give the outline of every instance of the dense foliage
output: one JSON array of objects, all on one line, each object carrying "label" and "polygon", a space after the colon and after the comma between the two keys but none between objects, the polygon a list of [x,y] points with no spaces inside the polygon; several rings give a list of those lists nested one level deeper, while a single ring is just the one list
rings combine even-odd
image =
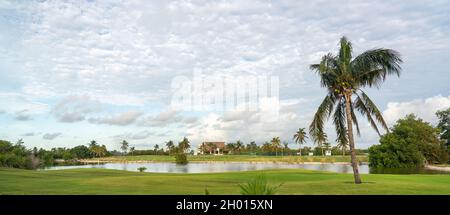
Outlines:
[{"label": "dense foliage", "polygon": [[23,143],[22,141],[18,141],[15,145],[7,141],[1,140],[0,141],[0,166],[5,167],[22,168],[27,169],[31,169],[35,167],[35,160],[33,154],[22,145]]},{"label": "dense foliage", "polygon": [[185,153],[176,153],[175,156],[176,160],[176,164],[186,164],[188,163],[187,156]]},{"label": "dense foliage", "polygon": [[110,156],[112,152],[108,152],[105,145],[98,145],[95,141],[91,141],[88,147],[84,145],[80,145],[73,148],[64,148],[60,147],[47,150],[41,148],[39,149],[35,147],[31,150],[27,149],[23,144],[22,139],[13,145],[10,141],[0,140],[0,167],[7,167],[29,169],[33,169],[42,166],[47,166],[55,164],[58,161],[70,162],[82,159],[86,159],[96,157]]},{"label": "dense foliage", "polygon": [[439,110],[436,114],[437,118],[438,116],[439,122],[437,126],[440,130],[440,137],[444,142],[446,144],[447,148],[450,148],[450,108],[448,108],[448,109],[440,111]]},{"label": "dense foliage", "polygon": [[371,166],[378,167],[388,167],[393,168],[422,166],[426,163],[446,163],[448,160],[448,153],[439,138],[439,129],[433,127],[428,123],[420,119],[413,115],[409,115],[402,119],[398,120],[392,129],[392,132],[382,136],[380,140],[380,145],[375,145],[369,148],[369,161]]}]

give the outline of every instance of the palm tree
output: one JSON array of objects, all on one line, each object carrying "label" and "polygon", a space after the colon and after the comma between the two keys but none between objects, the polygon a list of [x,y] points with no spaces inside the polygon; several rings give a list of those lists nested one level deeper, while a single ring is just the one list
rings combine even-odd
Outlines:
[{"label": "palm tree", "polygon": [[95,140],[91,140],[93,141],[90,141],[89,146],[89,148],[91,148],[95,146],[97,146],[97,142]]},{"label": "palm tree", "polygon": [[327,137],[326,133],[325,133],[322,131],[318,131],[313,134],[312,133],[312,137],[315,143],[317,143],[318,147],[322,148],[321,149],[321,153],[322,157],[324,155],[323,144],[327,141]]},{"label": "palm tree", "polygon": [[227,142],[226,147],[228,151],[228,154],[234,154],[234,150],[236,149],[235,143],[228,143]]},{"label": "palm tree", "polygon": [[93,153],[95,157],[98,157],[98,163],[100,163],[100,158],[106,155],[107,149],[106,151],[106,146],[104,145],[100,146],[96,145],[91,147],[90,148],[90,149]]},{"label": "palm tree", "polygon": [[133,146],[134,147],[130,147],[130,152],[133,157],[134,150],[135,152],[135,147]]},{"label": "palm tree", "polygon": [[157,156],[158,148],[159,150],[159,146],[157,143],[154,147],[154,151]]},{"label": "palm tree", "polygon": [[248,145],[247,143],[247,150],[253,153],[258,149],[258,146],[255,141],[251,141]]},{"label": "palm tree", "polygon": [[[379,87],[385,79],[387,75],[400,75],[400,64],[402,61],[398,52],[390,49],[375,49],[369,50],[353,58],[352,55],[352,44],[343,36],[340,41],[340,47],[339,52],[336,56],[330,53],[324,56],[319,64],[314,64],[309,67],[317,72],[321,79],[321,86],[327,88],[328,93],[318,108],[310,127],[311,134],[323,131],[324,119],[331,116],[334,108],[333,121],[338,137],[347,139],[350,147],[352,166],[354,174],[354,179],[356,184],[361,183],[356,157],[355,146],[353,132],[353,125],[356,129],[358,135],[359,129],[357,119],[354,112],[354,108],[366,117],[377,133],[380,134],[376,122],[380,123],[383,128],[388,132],[388,127],[383,118],[381,113],[374,103],[361,88],[367,87]],[[354,95],[354,100],[351,99]]]},{"label": "palm tree", "polygon": [[324,147],[326,151],[330,150],[331,146],[332,145],[328,142],[324,142],[326,143],[323,143],[323,147]]},{"label": "palm tree", "polygon": [[121,143],[121,147],[120,147],[123,152],[124,156],[125,155],[128,149],[129,145],[129,143],[125,140],[124,139]]},{"label": "palm tree", "polygon": [[181,142],[179,142],[179,148],[182,153],[185,153],[190,147],[190,143],[189,141],[185,136]]},{"label": "palm tree", "polygon": [[243,146],[243,144],[239,139],[235,144],[235,148],[238,153],[239,155],[240,153],[240,152]]},{"label": "palm tree", "polygon": [[284,155],[284,150],[288,151],[288,155],[289,153],[289,145],[288,147],[289,143],[290,142],[284,141],[283,142],[283,146],[284,146],[282,150],[283,150],[282,155]]},{"label": "palm tree", "polygon": [[207,147],[209,150],[209,154],[211,155],[214,150],[215,153],[216,147],[215,149],[216,145],[214,143],[210,142],[207,143]]},{"label": "palm tree", "polygon": [[169,152],[170,155],[171,153],[171,152],[174,148],[175,145],[174,144],[172,140],[169,140],[166,144],[166,146]]},{"label": "palm tree", "polygon": [[300,145],[299,148],[299,152],[301,157],[301,148],[302,144],[304,144],[305,143],[307,138],[305,130],[307,129],[304,128],[299,128],[299,129],[293,137],[294,141]]},{"label": "palm tree", "polygon": [[206,145],[203,143],[202,143],[199,148],[201,153],[201,154],[205,154],[205,153],[207,149],[206,150]]},{"label": "palm tree", "polygon": [[281,141],[279,137],[275,137],[271,140],[271,144],[272,148],[274,148],[276,152],[276,157],[277,155],[277,151],[279,147],[280,149],[281,145]]}]

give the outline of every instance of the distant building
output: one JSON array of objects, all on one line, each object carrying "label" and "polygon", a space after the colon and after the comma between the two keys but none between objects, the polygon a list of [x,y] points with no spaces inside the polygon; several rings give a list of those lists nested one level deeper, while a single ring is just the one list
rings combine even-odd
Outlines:
[{"label": "distant building", "polygon": [[198,148],[198,154],[209,154],[222,155],[226,150],[226,146],[225,142],[202,142]]}]

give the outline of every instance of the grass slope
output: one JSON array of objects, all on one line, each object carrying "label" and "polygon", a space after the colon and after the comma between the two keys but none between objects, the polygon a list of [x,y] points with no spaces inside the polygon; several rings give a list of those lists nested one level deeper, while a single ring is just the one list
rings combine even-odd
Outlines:
[{"label": "grass slope", "polygon": [[[188,156],[188,160],[191,162],[208,162],[212,161],[227,162],[285,162],[290,163],[313,162],[350,162],[350,156],[287,156],[271,156],[237,155],[224,155],[220,156],[208,155],[200,155],[196,156]],[[140,156],[120,156],[108,157],[100,158],[100,161],[119,162],[148,161],[151,162],[175,162],[174,156],[160,155],[142,155]],[[362,162],[367,162],[368,160],[367,156],[358,156],[358,160]],[[96,161],[99,159],[93,159],[91,161]]]},{"label": "grass slope", "polygon": [[203,194],[206,186],[211,194],[239,194],[238,183],[244,183],[259,173],[264,172],[269,182],[275,184],[284,183],[277,194],[450,194],[450,175],[362,175],[363,184],[357,185],[352,183],[353,175],[300,170],[278,170],[224,173],[204,174],[176,174],[142,173],[101,169],[79,169],[48,171],[38,171],[0,168],[0,194]]}]

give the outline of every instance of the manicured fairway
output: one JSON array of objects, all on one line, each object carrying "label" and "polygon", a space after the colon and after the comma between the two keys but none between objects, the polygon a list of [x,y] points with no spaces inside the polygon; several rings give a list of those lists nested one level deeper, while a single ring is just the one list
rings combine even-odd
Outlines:
[{"label": "manicured fairway", "polygon": [[211,194],[239,194],[238,184],[243,183],[252,178],[257,174],[263,172],[271,183],[275,184],[284,183],[277,194],[450,194],[450,175],[362,175],[364,183],[358,186],[352,183],[353,178],[352,174],[341,174],[309,171],[303,170],[279,170],[206,174],[165,174],[129,172],[116,170],[98,169],[81,169],[46,171],[38,171],[0,168],[0,194],[203,194],[206,186]]},{"label": "manicured fairway", "polygon": [[[191,162],[206,162],[210,161],[229,162],[286,162],[290,163],[313,162],[350,162],[350,156],[287,156],[271,156],[237,155],[224,155],[220,156],[210,155],[200,155],[196,156],[189,156],[188,159]],[[162,162],[175,162],[174,156],[162,155],[143,155],[139,156],[120,156],[108,157],[100,158],[100,161],[118,162],[122,162],[126,161],[130,162],[137,161]],[[358,160],[362,162],[367,162],[368,160],[367,156],[358,156]],[[98,159],[93,159],[90,161],[97,162]]]}]

